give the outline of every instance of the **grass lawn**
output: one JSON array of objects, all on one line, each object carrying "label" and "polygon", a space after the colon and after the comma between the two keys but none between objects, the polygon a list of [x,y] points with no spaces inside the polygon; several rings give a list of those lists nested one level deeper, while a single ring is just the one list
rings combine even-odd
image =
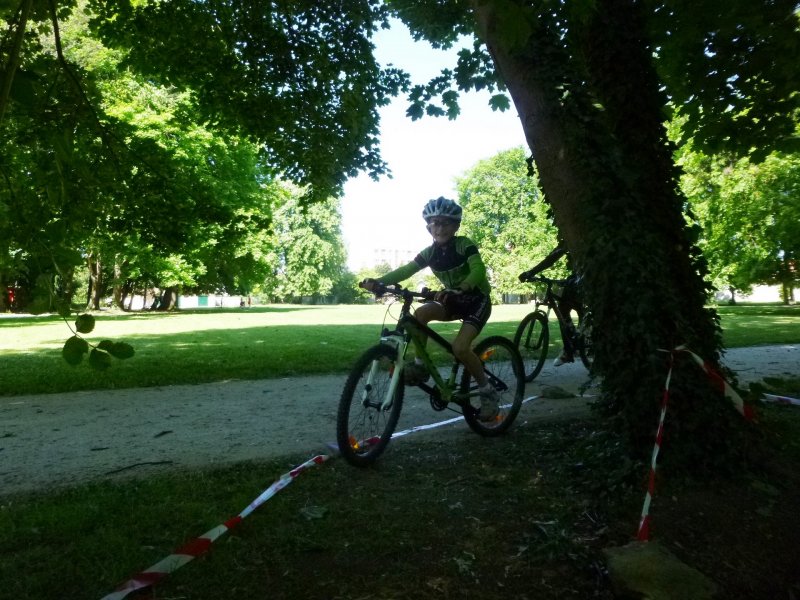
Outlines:
[{"label": "grass lawn", "polygon": [[[363,350],[377,341],[383,323],[392,324],[391,315],[397,315],[400,308],[381,305],[325,306],[275,305],[245,309],[218,309],[183,311],[175,313],[98,314],[95,330],[85,337],[94,345],[106,338],[128,342],[134,346],[137,355],[130,359],[117,361],[105,372],[94,371],[86,364],[71,367],[60,356],[61,347],[72,332],[59,317],[0,317],[0,395],[9,395],[211,382],[229,379],[255,379],[338,372],[346,372]],[[795,343],[800,341],[800,306],[787,307],[770,304],[719,308],[726,346],[733,347],[773,343]],[[495,307],[484,334],[512,337],[520,320],[531,308],[525,305],[502,305]],[[449,336],[455,332],[457,324],[436,324],[435,328]],[[553,322],[551,339],[558,343],[557,325]],[[552,355],[559,350],[551,346]]]}]

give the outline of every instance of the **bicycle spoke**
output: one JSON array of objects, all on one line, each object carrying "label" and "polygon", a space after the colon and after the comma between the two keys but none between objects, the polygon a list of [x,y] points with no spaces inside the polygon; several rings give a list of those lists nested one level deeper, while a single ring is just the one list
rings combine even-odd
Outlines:
[{"label": "bicycle spoke", "polygon": [[480,421],[480,393],[477,384],[467,371],[463,374],[461,393],[465,398],[464,417],[470,428],[482,435],[488,436],[499,435],[511,426],[521,406],[524,389],[523,367],[521,358],[513,342],[500,336],[495,336],[482,340],[476,347],[475,352],[481,358],[488,381],[499,396],[499,413],[490,421]]}]

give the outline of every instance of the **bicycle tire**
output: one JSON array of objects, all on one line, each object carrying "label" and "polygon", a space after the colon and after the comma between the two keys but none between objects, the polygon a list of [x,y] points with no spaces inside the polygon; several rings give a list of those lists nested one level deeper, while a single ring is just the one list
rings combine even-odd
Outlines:
[{"label": "bicycle tire", "polygon": [[[390,440],[398,421],[402,406],[404,391],[403,381],[399,382],[390,406],[382,410],[381,405],[387,393],[397,361],[397,350],[387,345],[382,344],[371,347],[357,360],[346,381],[340,400],[337,415],[336,438],[340,453],[351,465],[361,467],[369,466],[383,453]],[[367,382],[374,363],[376,367],[371,383]]]},{"label": "bicycle tire", "polygon": [[542,369],[546,361],[549,348],[549,326],[547,316],[544,312],[537,310],[525,316],[518,327],[514,339],[514,343],[517,347],[521,356],[524,368],[524,380],[529,383],[537,376]]},{"label": "bicycle tire", "polygon": [[[500,411],[494,420],[485,422],[478,419],[479,409],[472,402],[479,404],[479,396],[473,396],[467,404],[462,407],[464,418],[471,429],[482,436],[489,437],[500,435],[509,429],[521,408],[525,386],[523,363],[516,345],[510,340],[501,336],[492,336],[484,339],[475,346],[474,352],[481,360],[489,378],[501,396]],[[461,393],[466,394],[477,390],[477,383],[465,368],[462,378],[460,389]]]},{"label": "bicycle tire", "polygon": [[577,331],[575,339],[575,344],[578,356],[585,368],[591,372],[594,359],[594,349],[591,337],[591,329],[587,324],[586,316],[579,320]]}]

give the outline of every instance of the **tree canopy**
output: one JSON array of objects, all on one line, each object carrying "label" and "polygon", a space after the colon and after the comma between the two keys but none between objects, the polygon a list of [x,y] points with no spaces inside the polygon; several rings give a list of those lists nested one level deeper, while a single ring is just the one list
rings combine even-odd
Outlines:
[{"label": "tree canopy", "polygon": [[724,155],[710,156],[684,147],[680,159],[685,171],[682,184],[703,232],[700,243],[716,286],[730,291],[732,300],[739,294],[748,294],[754,284],[780,284],[784,302],[794,301],[794,289],[800,281],[797,265],[800,254],[800,154],[772,153],[759,163],[753,163],[747,158],[733,159]]},{"label": "tree canopy", "polygon": [[539,262],[558,244],[556,231],[535,177],[527,176],[526,155],[522,147],[501,152],[488,159],[480,161],[457,180],[458,198],[465,208],[461,232],[476,242],[487,268],[494,291],[509,294],[528,295],[531,291],[530,284],[521,284],[517,276]]},{"label": "tree canopy", "polygon": [[[115,303],[125,307],[128,295],[153,287],[165,290],[242,293],[276,285],[275,244],[292,245],[285,231],[272,232],[273,211],[297,204],[304,190],[277,184],[275,171],[265,164],[263,151],[252,139],[204,122],[195,91],[161,84],[123,66],[124,52],[108,49],[88,29],[88,15],[76,10],[58,21],[58,40],[41,34],[42,44],[27,46],[4,120],[2,169],[6,186],[0,189],[0,207],[6,217],[0,225],[4,247],[0,255],[0,280],[14,286],[16,308],[51,310],[84,293],[74,288],[79,274],[88,269],[91,285],[86,302],[95,309],[113,287]],[[323,256],[325,264],[340,259],[312,292],[289,290],[287,296],[325,293],[345,275],[341,246],[335,239]],[[319,218],[338,220],[335,203],[327,202],[314,211]],[[313,232],[301,238],[308,244],[319,243]],[[308,261],[307,271],[320,267],[315,261]],[[68,73],[80,77],[68,86],[59,85],[71,81]],[[31,104],[19,101],[31,91]]]},{"label": "tree canopy", "polygon": [[338,194],[345,179],[363,170],[376,177],[387,171],[378,151],[378,107],[383,106],[406,85],[406,76],[396,69],[379,67],[372,54],[371,35],[386,23],[386,9],[375,1],[319,2],[312,0],[281,0],[271,3],[177,0],[168,2],[88,2],[97,15],[93,22],[105,43],[126,49],[124,64],[162,84],[195,91],[200,115],[214,125],[246,136],[262,145],[266,164],[290,180],[307,187],[312,198],[321,199]]}]

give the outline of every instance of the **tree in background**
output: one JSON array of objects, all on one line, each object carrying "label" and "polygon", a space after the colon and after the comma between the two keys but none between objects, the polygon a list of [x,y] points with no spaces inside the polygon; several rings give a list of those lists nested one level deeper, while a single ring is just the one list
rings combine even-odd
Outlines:
[{"label": "tree in background", "polygon": [[[68,306],[78,285],[75,273],[89,273],[89,289],[85,295],[89,308],[99,308],[103,298],[110,295],[121,308],[131,294],[159,288],[161,308],[173,307],[179,290],[242,292],[252,288],[269,274],[267,229],[276,188],[272,174],[262,166],[258,147],[246,139],[202,125],[193,95],[146,81],[120,66],[124,53],[107,49],[89,34],[86,14],[78,12],[60,21],[51,15],[52,35],[45,35],[46,19],[27,31],[28,39],[8,99],[0,142],[3,150],[0,167],[5,185],[0,188],[0,208],[4,213],[0,259],[0,283],[13,284],[17,293],[16,308],[38,311]],[[44,44],[34,43],[33,33],[39,34]]]},{"label": "tree in background", "polygon": [[529,176],[524,149],[520,147],[501,152],[488,159],[480,161],[457,180],[458,197],[465,210],[460,232],[476,242],[489,272],[493,290],[497,295],[514,294],[525,295],[531,292],[531,284],[521,284],[518,278],[519,274],[535,265],[558,244],[556,230],[548,213],[549,208],[544,201],[535,176]]},{"label": "tree in background", "polygon": [[219,128],[246,135],[260,143],[266,165],[300,186],[309,198],[323,200],[340,194],[343,181],[363,170],[375,178],[387,172],[378,150],[378,110],[406,85],[407,76],[394,68],[381,68],[373,58],[371,36],[386,23],[387,9],[373,0],[355,0],[347,3],[282,0],[267,3],[178,0],[167,2],[101,2],[92,0],[87,3],[95,11],[94,25],[104,41],[126,50],[125,64],[150,79],[182,89],[195,90],[201,118]]},{"label": "tree in background", "polygon": [[797,265],[800,257],[800,155],[772,153],[762,162],[755,163],[746,158],[734,159],[721,156],[711,157],[695,151],[688,144],[681,149],[681,162],[685,171],[681,184],[704,231],[700,242],[715,284],[718,288],[729,290],[733,303],[737,294],[748,294],[754,284],[781,285],[781,298],[785,304],[795,300],[794,290],[800,283]]},{"label": "tree in background", "polygon": [[273,223],[273,276],[265,285],[263,292],[282,301],[299,301],[308,296],[315,302],[332,295],[334,289],[344,280],[351,281],[352,277],[346,269],[346,257],[341,232],[341,219],[338,200],[319,201],[309,205],[303,204],[301,193],[295,189],[283,196],[282,202],[275,208],[275,217]]}]

